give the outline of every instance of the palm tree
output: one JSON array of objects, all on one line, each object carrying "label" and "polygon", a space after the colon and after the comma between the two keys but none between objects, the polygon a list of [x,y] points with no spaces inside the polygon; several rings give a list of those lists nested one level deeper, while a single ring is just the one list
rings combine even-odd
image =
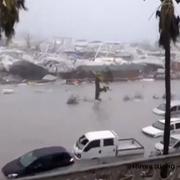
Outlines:
[{"label": "palm tree", "polygon": [[[162,3],[160,11],[157,11],[156,15],[158,15],[160,20],[159,21],[159,29],[160,35],[159,44],[164,48],[165,52],[165,81],[166,101],[166,107],[165,120],[164,139],[164,149],[163,154],[166,155],[169,153],[169,148],[170,130],[170,122],[171,114],[170,110],[171,96],[171,90],[170,65],[171,60],[170,55],[170,43],[172,39],[174,43],[175,42],[177,37],[179,34],[179,26],[178,28],[179,21],[179,17],[174,16],[174,5],[172,0],[161,0]],[[167,177],[168,170],[168,166],[166,165],[162,168],[161,175],[163,177]],[[179,3],[179,0],[176,0],[177,3]]]},{"label": "palm tree", "polygon": [[5,36],[6,36],[8,41],[11,39],[14,34],[15,33],[14,28],[15,23],[19,22],[19,10],[22,9],[26,10],[25,4],[25,0],[0,0],[0,38],[1,38],[3,32]]}]

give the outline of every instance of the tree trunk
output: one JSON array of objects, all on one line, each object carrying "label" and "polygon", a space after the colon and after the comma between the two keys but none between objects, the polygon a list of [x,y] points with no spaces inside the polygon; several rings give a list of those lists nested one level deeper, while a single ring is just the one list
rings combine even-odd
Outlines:
[{"label": "tree trunk", "polygon": [[[171,67],[170,69],[170,38],[168,32],[166,36],[165,49],[165,84],[166,100],[166,104],[165,121],[164,138],[164,149],[163,154],[166,155],[169,153],[169,149],[170,131],[170,125],[171,113],[170,109],[171,97],[171,86],[170,71]],[[167,177],[168,173],[168,165],[164,165],[162,169],[161,174],[162,177]]]},{"label": "tree trunk", "polygon": [[163,154],[165,155],[169,153],[169,147],[170,131],[170,122],[171,114],[170,110],[171,96],[171,86],[170,71],[171,67],[170,69],[170,43],[169,34],[167,37],[165,49],[165,84],[166,100],[166,104],[165,121],[164,138],[164,150]]}]

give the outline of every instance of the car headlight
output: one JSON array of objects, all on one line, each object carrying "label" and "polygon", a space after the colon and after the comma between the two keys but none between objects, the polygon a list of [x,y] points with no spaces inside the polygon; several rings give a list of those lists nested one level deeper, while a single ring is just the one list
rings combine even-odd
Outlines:
[{"label": "car headlight", "polygon": [[11,178],[9,179],[14,178],[15,178],[19,175],[16,173],[11,173],[13,174],[8,174],[8,178]]},{"label": "car headlight", "polygon": [[70,162],[74,162],[74,159],[72,158],[71,157]]}]

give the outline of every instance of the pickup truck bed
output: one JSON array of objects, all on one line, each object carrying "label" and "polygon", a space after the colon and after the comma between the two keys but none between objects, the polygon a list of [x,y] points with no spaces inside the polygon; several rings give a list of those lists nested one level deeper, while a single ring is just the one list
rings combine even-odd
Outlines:
[{"label": "pickup truck bed", "polygon": [[128,138],[130,139],[119,139],[118,141],[117,152],[117,156],[124,155],[139,154],[144,153],[144,148],[137,140],[133,138]]}]

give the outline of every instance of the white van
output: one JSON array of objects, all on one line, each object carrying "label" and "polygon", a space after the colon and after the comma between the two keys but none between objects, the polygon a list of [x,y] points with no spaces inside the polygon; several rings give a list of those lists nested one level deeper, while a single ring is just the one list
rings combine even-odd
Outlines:
[{"label": "white van", "polygon": [[[171,110],[171,115],[175,115],[180,114],[180,100],[174,100],[172,101],[171,102],[171,108],[170,106]],[[158,115],[165,115],[166,108],[166,104],[164,103],[161,104],[157,107],[153,109],[153,112]]]}]

